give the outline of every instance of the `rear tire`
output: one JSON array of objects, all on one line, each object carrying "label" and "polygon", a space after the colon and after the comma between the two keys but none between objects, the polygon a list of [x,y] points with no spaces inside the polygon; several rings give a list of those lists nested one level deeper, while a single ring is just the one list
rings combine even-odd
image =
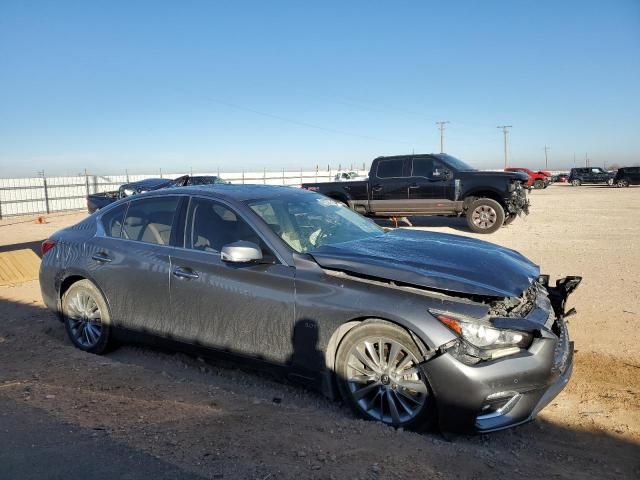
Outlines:
[{"label": "rear tire", "polygon": [[505,213],[503,207],[495,200],[488,198],[480,198],[473,201],[469,206],[466,213],[467,224],[471,231],[477,233],[488,234],[493,233],[502,227],[505,219]]},{"label": "rear tire", "polygon": [[66,331],[72,343],[79,349],[90,353],[99,354],[105,353],[111,345],[111,332],[109,311],[106,303],[99,289],[90,281],[85,279],[72,284],[62,297],[62,313]]},{"label": "rear tire", "polygon": [[545,182],[539,179],[536,179],[533,184],[533,187],[536,189],[541,189],[546,188],[545,183]]},{"label": "rear tire", "polygon": [[368,420],[379,421],[386,424],[407,429],[422,430],[432,426],[436,417],[436,409],[435,400],[427,379],[419,366],[421,354],[414,341],[406,330],[382,321],[373,321],[364,323],[352,329],[341,342],[336,355],[336,380],[343,400],[348,403],[355,413]]},{"label": "rear tire", "polygon": [[619,180],[616,185],[618,186],[616,187],[622,188],[629,187],[629,183],[628,181],[623,179],[624,180]]}]

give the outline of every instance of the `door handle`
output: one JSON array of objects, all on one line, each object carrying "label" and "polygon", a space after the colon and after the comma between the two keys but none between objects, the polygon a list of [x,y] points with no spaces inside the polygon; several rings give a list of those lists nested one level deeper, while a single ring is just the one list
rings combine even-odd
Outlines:
[{"label": "door handle", "polygon": [[409,184],[409,189],[414,189],[419,188],[419,185],[415,183],[410,185]]},{"label": "door handle", "polygon": [[92,259],[100,263],[108,263],[112,261],[112,260],[107,254],[100,252],[92,255]]},{"label": "door handle", "polygon": [[190,279],[195,279],[199,278],[199,277],[198,273],[185,269],[179,267],[175,269],[174,269],[172,273],[175,277],[179,278]]},{"label": "door handle", "polygon": [[377,192],[381,191],[383,187],[382,186],[382,185],[377,184],[372,186],[372,191]]}]

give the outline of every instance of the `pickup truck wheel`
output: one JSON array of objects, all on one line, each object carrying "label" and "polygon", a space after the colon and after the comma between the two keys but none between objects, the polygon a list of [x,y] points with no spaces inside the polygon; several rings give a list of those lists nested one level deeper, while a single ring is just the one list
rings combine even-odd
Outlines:
[{"label": "pickup truck wheel", "polygon": [[579,186],[581,185],[581,181],[579,179],[575,179],[571,181],[571,185],[574,186]]},{"label": "pickup truck wheel", "polygon": [[364,323],[352,329],[341,342],[336,357],[336,367],[337,381],[342,398],[359,415],[368,420],[378,421],[397,427],[422,430],[431,426],[436,416],[435,400],[425,374],[419,366],[421,354],[413,339],[405,330],[390,324],[375,321]]},{"label": "pickup truck wheel", "polygon": [[624,180],[619,180],[617,183],[617,187],[621,188],[628,187],[629,187],[629,183],[628,181],[623,179]]},{"label": "pickup truck wheel", "polygon": [[479,198],[471,203],[467,211],[466,216],[468,226],[473,232],[487,234],[497,231],[503,224],[505,220],[505,213],[503,207],[495,200],[487,198]]},{"label": "pickup truck wheel", "polygon": [[607,185],[612,186],[614,184],[614,180],[612,178],[608,180],[607,181]]},{"label": "pickup truck wheel", "polygon": [[545,188],[545,182],[539,179],[536,179],[534,182],[533,187],[536,189],[541,189]]}]

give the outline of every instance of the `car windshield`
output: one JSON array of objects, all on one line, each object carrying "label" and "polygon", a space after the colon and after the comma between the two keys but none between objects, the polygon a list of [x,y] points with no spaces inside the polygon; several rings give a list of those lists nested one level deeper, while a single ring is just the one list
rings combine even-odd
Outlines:
[{"label": "car windshield", "polygon": [[476,169],[465,162],[455,157],[451,156],[447,154],[441,154],[440,157],[453,168],[460,171],[475,171]]},{"label": "car windshield", "polygon": [[322,196],[313,194],[302,198],[298,195],[281,197],[273,199],[250,200],[245,202],[257,215],[261,217],[276,234],[292,248],[298,252],[303,253],[312,252],[322,246],[331,245],[383,235],[385,231],[372,221],[356,213],[343,204]]}]

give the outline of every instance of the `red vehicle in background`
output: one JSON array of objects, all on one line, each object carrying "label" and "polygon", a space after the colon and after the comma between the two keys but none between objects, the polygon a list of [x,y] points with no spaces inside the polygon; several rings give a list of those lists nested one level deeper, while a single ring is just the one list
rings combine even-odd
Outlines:
[{"label": "red vehicle in background", "polygon": [[512,172],[525,172],[528,176],[527,186],[532,187],[536,189],[540,189],[547,188],[551,181],[551,176],[550,172],[546,172],[542,171],[535,172],[527,168],[521,167],[510,167],[505,169],[505,171]]}]

